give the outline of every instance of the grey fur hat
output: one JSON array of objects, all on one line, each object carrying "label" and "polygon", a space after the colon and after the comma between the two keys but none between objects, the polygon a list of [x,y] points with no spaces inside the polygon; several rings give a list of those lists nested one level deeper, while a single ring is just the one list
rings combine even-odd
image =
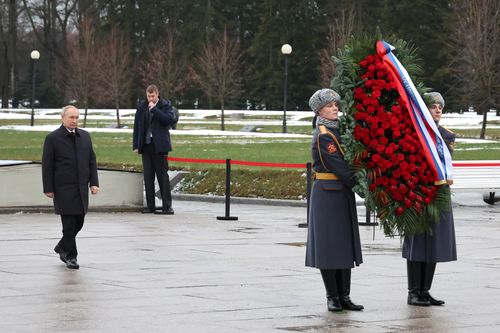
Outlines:
[{"label": "grey fur hat", "polygon": [[424,93],[424,100],[428,106],[434,104],[440,104],[444,109],[445,103],[444,99],[442,96],[439,92],[430,92],[428,93]]},{"label": "grey fur hat", "polygon": [[320,110],[324,106],[333,101],[339,104],[341,99],[339,94],[331,89],[325,88],[316,91],[309,99],[309,105],[312,111],[317,114]]}]

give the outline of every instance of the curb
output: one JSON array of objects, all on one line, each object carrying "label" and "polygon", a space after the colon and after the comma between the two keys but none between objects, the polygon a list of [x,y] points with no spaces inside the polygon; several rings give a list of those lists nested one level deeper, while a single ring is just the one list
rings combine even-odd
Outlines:
[{"label": "curb", "polygon": [[[231,197],[231,203],[243,204],[264,205],[280,206],[301,207],[307,207],[307,202],[304,200],[296,200],[274,199],[257,198],[237,197]],[[191,194],[172,194],[172,198],[182,201],[199,201],[219,203],[225,203],[225,196],[214,196]],[[356,206],[364,206],[364,202],[362,198],[360,201],[357,197]]]},{"label": "curb", "polygon": [[[238,197],[231,197],[231,203],[240,204],[266,205],[279,206],[304,207],[308,206],[305,200],[295,200],[273,199],[254,198]],[[214,196],[191,194],[172,194],[172,198],[181,201],[197,201],[217,203],[225,203],[225,196]]]},{"label": "curb", "polygon": [[[0,207],[0,214],[8,214],[31,213],[29,214],[38,213],[54,213],[54,208],[51,204],[51,206],[18,206]],[[130,213],[141,212],[143,208],[142,206],[95,206],[89,208],[88,212],[107,213],[113,213],[117,212],[122,213]]]},{"label": "curb", "polygon": [[[307,207],[307,202],[303,200],[266,199],[260,198],[231,197],[231,203],[236,204],[262,205],[273,206],[303,207]],[[54,209],[52,205],[50,206],[18,206],[0,207],[0,214],[31,213],[53,213]],[[217,203],[225,203],[225,196],[217,196],[190,194],[176,194],[172,193],[172,199],[180,201],[185,201]],[[141,206],[96,206],[92,207],[89,207],[89,212],[106,213],[133,213],[140,212],[144,208]],[[469,200],[457,200],[452,195],[452,204],[458,206],[471,207],[488,206],[493,207],[497,205],[490,205],[480,200],[476,200],[477,202],[473,203]],[[364,206],[364,201],[356,200],[356,206]]]}]

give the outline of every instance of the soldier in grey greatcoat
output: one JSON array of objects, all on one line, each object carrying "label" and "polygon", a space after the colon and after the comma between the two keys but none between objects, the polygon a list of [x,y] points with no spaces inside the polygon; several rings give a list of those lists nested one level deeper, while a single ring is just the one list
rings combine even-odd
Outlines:
[{"label": "soldier in grey greatcoat", "polygon": [[[434,274],[437,262],[445,262],[457,260],[456,243],[453,214],[450,199],[450,206],[448,210],[440,212],[440,218],[438,222],[433,223],[431,232],[415,235],[405,236],[402,251],[402,256],[407,259],[408,289],[409,291],[407,301],[409,305],[425,306],[434,305],[444,305],[444,301],[436,299],[430,295],[429,291],[431,287]],[[445,103],[443,97],[437,91],[423,95],[433,118],[446,145],[451,154],[453,151],[456,135],[447,129],[439,125]]]},{"label": "soldier in grey greatcoat", "polygon": [[306,255],[306,266],[314,267],[320,269],[326,291],[328,311],[353,310],[357,311],[362,310],[364,306],[354,304],[350,298],[351,268],[362,263],[362,257],[355,198],[352,188],[355,184],[352,170],[345,159],[341,142],[338,117],[340,97],[336,92],[330,89],[322,89],[315,92],[309,100],[309,104],[315,115],[313,122],[315,129],[311,145],[312,151],[313,168],[315,172],[315,177],[310,200],[310,211]]}]

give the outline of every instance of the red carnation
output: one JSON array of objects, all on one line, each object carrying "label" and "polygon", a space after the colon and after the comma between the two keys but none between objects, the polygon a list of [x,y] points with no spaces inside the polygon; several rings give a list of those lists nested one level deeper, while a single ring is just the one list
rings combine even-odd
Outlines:
[{"label": "red carnation", "polygon": [[395,210],[395,212],[396,216],[401,216],[404,212],[405,209],[404,208],[400,206],[401,207],[397,207]]}]

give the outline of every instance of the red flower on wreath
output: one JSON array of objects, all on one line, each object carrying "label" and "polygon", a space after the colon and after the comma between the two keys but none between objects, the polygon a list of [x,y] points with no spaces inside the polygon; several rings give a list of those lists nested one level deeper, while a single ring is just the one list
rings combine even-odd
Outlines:
[{"label": "red flower on wreath", "polygon": [[365,147],[366,151],[357,159],[357,163],[367,169],[369,177],[369,184],[368,189],[374,200],[377,208],[388,210],[398,218],[409,212],[419,215],[423,212],[425,206],[432,203],[437,194],[433,176],[427,165],[421,145],[405,106],[399,96],[394,77],[386,68],[378,54],[365,56],[359,63],[361,69],[360,78],[364,80],[362,85],[353,90],[354,106],[354,119],[356,123],[353,133],[353,138]]}]

